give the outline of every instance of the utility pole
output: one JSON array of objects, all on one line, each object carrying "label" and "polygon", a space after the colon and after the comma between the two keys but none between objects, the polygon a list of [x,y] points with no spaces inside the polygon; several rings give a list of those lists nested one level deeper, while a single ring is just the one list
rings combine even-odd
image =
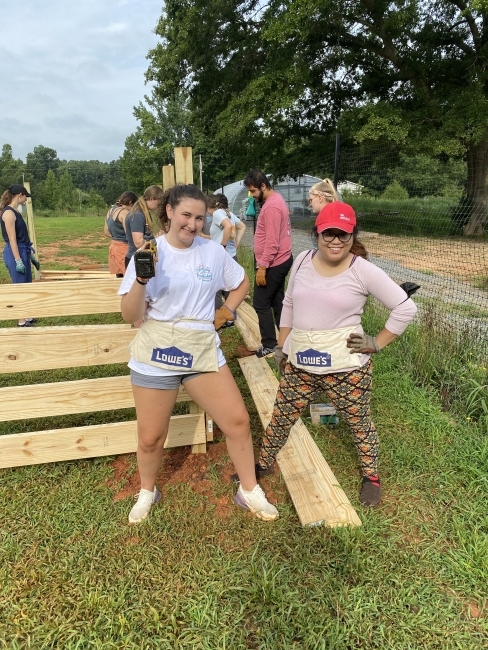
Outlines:
[{"label": "utility pole", "polygon": [[203,192],[203,179],[202,172],[203,174],[202,162],[202,158],[200,153],[199,156],[199,161],[200,179],[200,188]]}]

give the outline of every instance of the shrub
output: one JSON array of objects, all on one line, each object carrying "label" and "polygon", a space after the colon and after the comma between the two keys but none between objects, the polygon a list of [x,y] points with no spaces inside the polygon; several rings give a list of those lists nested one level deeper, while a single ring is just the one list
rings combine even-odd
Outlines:
[{"label": "shrub", "polygon": [[385,199],[396,200],[408,200],[409,196],[407,191],[398,181],[394,180],[385,189],[381,197]]}]

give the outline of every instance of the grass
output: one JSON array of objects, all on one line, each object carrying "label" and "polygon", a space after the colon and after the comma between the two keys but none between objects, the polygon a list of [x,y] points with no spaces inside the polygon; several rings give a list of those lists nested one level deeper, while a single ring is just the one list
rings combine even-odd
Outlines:
[{"label": "grass", "polygon": [[[280,476],[265,479],[264,486],[276,496],[281,518],[268,525],[235,508],[226,517],[219,516],[216,504],[184,483],[165,488],[163,502],[141,526],[130,527],[126,521],[132,500],[114,500],[113,458],[102,458],[3,470],[0,491],[3,507],[0,528],[0,649],[106,649],[297,650],[449,649],[478,650],[488,642],[488,514],[486,509],[488,440],[464,414],[445,410],[441,393],[427,380],[421,386],[410,348],[415,345],[428,366],[429,337],[416,329],[376,356],[372,410],[382,443],[381,472],[385,495],[383,504],[376,510],[361,510],[357,498],[360,479],[355,448],[345,427],[308,426],[343,488],[359,512],[364,525],[355,529],[301,528]],[[237,362],[236,349],[242,342],[236,329],[222,332],[224,352],[249,409],[256,447],[262,434],[259,419]],[[215,498],[230,501],[235,489],[219,478],[227,457],[210,462],[207,472]],[[385,317],[381,310],[370,304],[365,317],[365,331],[374,331]],[[58,380],[78,375],[76,370],[56,371]],[[253,264],[250,251],[241,251],[241,261]],[[40,379],[16,374],[15,383]]]}]

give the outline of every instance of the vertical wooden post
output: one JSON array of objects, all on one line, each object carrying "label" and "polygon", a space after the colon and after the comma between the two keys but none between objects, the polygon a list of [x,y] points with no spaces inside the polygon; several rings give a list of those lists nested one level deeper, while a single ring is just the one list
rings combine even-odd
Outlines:
[{"label": "vertical wooden post", "polygon": [[192,151],[192,147],[174,147],[175,166],[176,182],[186,184],[193,184],[193,172]]},{"label": "vertical wooden post", "polygon": [[163,189],[166,190],[172,188],[176,184],[175,179],[175,167],[171,165],[166,165],[162,167],[162,171]]},{"label": "vertical wooden post", "polygon": [[[37,259],[39,259],[39,253],[37,245],[35,229],[34,222],[34,217],[33,212],[32,199],[29,197],[26,202],[27,212],[27,220],[29,235],[31,241],[36,252]],[[39,281],[41,277],[40,271],[34,269],[34,278]],[[30,182],[24,182],[23,184],[26,189],[30,193]]]},{"label": "vertical wooden post", "polygon": [[[191,447],[192,454],[199,453],[206,453],[206,443],[202,443],[200,444],[193,444]],[[195,414],[202,413],[205,411],[196,403],[192,401],[189,404],[189,410],[190,414]]]}]

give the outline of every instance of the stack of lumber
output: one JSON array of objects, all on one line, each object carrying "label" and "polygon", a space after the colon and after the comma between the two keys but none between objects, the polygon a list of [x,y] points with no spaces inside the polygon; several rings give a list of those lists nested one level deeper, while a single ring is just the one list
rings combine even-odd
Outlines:
[{"label": "stack of lumber", "polygon": [[[276,458],[280,469],[302,525],[307,526],[325,525],[331,527],[350,525],[355,527],[362,524],[358,516],[303,422],[300,418],[292,429],[287,442]],[[238,360],[249,387],[265,430],[270,420],[278,387],[278,382],[266,360],[252,356]],[[259,336],[256,332],[257,320],[256,315],[253,335]],[[247,304],[243,310],[249,312],[251,308]],[[240,316],[242,311],[242,304],[238,311]]]},{"label": "stack of lumber", "polygon": [[[0,468],[135,452],[137,446],[136,420],[52,430],[35,431],[37,418],[133,408],[134,404],[129,375],[111,377],[5,387],[0,389],[0,422],[32,420],[32,432],[0,435]],[[128,324],[19,328],[0,328],[0,370],[2,374],[110,364],[127,363],[129,356],[127,346],[136,333]],[[28,315],[36,318],[88,314],[116,313],[120,311],[119,280],[109,276],[102,280],[95,279],[88,283],[79,280],[11,285],[0,285],[0,321],[23,317]],[[204,411],[193,402],[182,386],[177,400],[190,402],[190,414],[171,417],[166,447],[192,445],[192,452],[206,452],[206,443],[212,436],[207,435]]]}]

